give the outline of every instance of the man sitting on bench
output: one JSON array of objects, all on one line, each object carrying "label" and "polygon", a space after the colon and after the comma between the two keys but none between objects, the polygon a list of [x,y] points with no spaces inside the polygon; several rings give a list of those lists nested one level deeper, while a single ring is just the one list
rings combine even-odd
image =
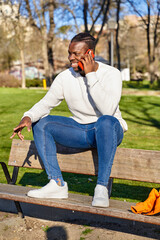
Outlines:
[{"label": "man sitting on bench", "polygon": [[[92,206],[105,207],[109,207],[109,199],[107,187],[116,150],[118,145],[122,142],[123,134],[127,129],[127,123],[122,119],[119,107],[119,102],[121,97],[122,83],[120,71],[115,68],[94,60],[95,46],[96,42],[94,37],[87,33],[79,33],[70,42],[68,50],[68,56],[71,66],[70,68],[60,73],[54,80],[47,94],[36,104],[28,111],[24,113],[24,115],[18,126],[15,128],[11,138],[17,134],[22,141],[25,137],[20,133],[25,126],[30,131],[32,127],[35,144],[38,152],[43,162],[49,180],[48,184],[40,189],[28,191],[28,196],[35,198],[68,198],[68,189],[67,184],[64,180],[57,160],[56,151],[56,143],[71,148],[79,148],[84,149],[97,148],[98,156],[98,171],[97,184],[95,188]],[[73,116],[69,117],[57,116],[49,115],[51,109],[60,104],[63,99],[65,99],[69,109]]]}]

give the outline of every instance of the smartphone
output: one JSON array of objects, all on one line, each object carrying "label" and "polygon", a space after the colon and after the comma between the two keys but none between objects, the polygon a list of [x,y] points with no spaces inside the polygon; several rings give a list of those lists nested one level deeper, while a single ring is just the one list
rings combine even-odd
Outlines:
[{"label": "smartphone", "polygon": [[[78,65],[81,69],[81,70],[85,70],[84,69],[82,62],[81,63],[79,60]],[[92,50],[90,49],[89,48],[85,54],[86,54],[90,53],[88,52],[91,51],[91,54],[94,59],[94,54]]]}]

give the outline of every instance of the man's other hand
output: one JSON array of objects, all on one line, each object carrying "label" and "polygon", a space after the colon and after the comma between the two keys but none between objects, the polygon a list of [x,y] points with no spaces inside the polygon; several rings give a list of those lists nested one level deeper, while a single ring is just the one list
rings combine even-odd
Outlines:
[{"label": "man's other hand", "polygon": [[14,138],[16,134],[17,134],[21,141],[22,140],[23,142],[24,137],[21,132],[24,127],[27,127],[28,132],[32,131],[31,130],[32,123],[30,117],[27,117],[27,116],[23,118],[20,122],[18,126],[13,129],[13,133],[11,137],[10,138],[10,139]]}]

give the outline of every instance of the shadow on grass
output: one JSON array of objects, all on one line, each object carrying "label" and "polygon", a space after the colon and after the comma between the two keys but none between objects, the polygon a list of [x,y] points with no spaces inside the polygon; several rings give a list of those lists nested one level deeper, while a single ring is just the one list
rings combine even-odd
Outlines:
[{"label": "shadow on grass", "polygon": [[145,201],[147,199],[149,194],[152,189],[152,187],[142,186],[137,186],[118,183],[113,183],[112,193],[111,197],[113,198],[130,199],[132,201],[140,201],[138,202]]},{"label": "shadow on grass", "polygon": [[[127,115],[126,120],[137,124],[156,127],[158,129],[160,129],[159,115],[157,115],[157,113],[159,110],[159,104],[154,102],[154,98],[150,98],[147,96],[138,96],[140,97],[136,97],[132,98],[132,103],[131,103],[127,105],[121,106],[121,111],[125,113]],[[122,100],[123,101],[125,101],[126,98],[123,95]],[[134,107],[134,112],[132,106],[132,105],[136,105]],[[142,114],[140,114],[140,110]]]},{"label": "shadow on grass", "polygon": [[[68,184],[69,191],[74,192],[85,194],[93,196],[94,190],[96,183],[96,177],[94,176],[84,175],[80,174],[64,173],[63,174],[64,179]],[[30,185],[34,187],[41,187],[48,183],[47,175],[46,175],[45,171],[40,172],[42,173],[35,173],[25,172],[22,177],[18,183],[19,184],[23,186],[30,186]]]},{"label": "shadow on grass", "polygon": [[[146,200],[152,188],[151,186],[140,186],[128,185],[128,184],[124,182],[125,183],[113,183],[111,198],[114,198],[122,200],[129,199],[132,201],[142,201]],[[88,195],[93,196],[94,194],[94,189],[96,185],[96,180],[98,179],[94,176],[85,175],[68,173],[63,173],[64,178],[67,183],[68,183],[69,191]],[[47,175],[46,175],[45,171],[40,172],[42,173],[25,173],[19,182],[22,186],[28,186],[41,187],[48,183]]]}]

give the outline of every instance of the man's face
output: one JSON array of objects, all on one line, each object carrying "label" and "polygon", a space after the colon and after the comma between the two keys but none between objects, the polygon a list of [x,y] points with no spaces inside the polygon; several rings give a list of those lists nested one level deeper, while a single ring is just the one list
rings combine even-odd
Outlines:
[{"label": "man's face", "polygon": [[80,60],[83,55],[84,57],[84,55],[88,49],[88,45],[84,42],[73,42],[71,43],[70,44],[68,50],[68,58],[71,64],[71,66],[74,70],[76,72],[81,72],[83,71],[79,68],[78,63]]}]

